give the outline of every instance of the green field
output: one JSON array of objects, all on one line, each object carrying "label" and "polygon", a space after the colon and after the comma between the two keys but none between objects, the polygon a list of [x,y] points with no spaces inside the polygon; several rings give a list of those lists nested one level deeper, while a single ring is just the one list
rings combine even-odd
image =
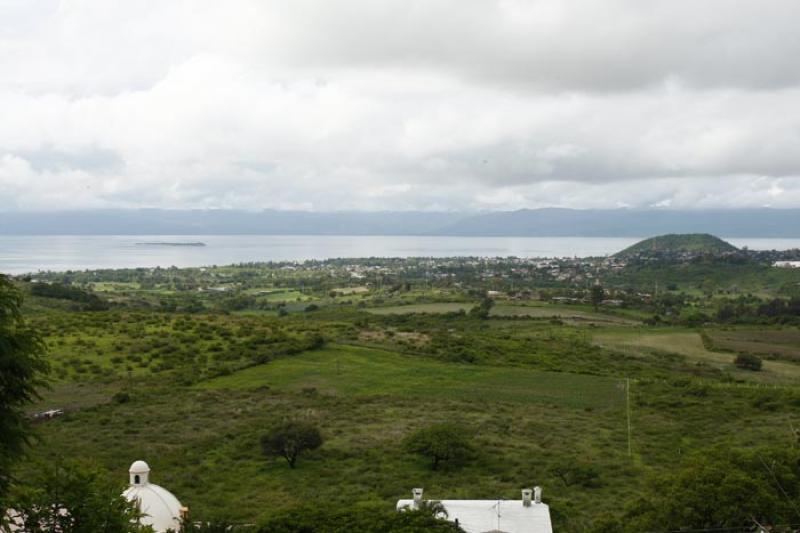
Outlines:
[{"label": "green field", "polygon": [[707,332],[715,348],[740,353],[750,353],[765,357],[795,361],[800,361],[800,329],[756,329],[748,328],[744,329],[709,330]]},{"label": "green field", "polygon": [[651,350],[668,354],[677,354],[694,361],[710,365],[741,379],[758,382],[795,384],[800,383],[800,365],[779,361],[764,361],[762,372],[753,372],[740,370],[733,364],[734,354],[707,350],[699,333],[690,331],[671,331],[660,332],[622,331],[600,333],[593,335],[593,342],[600,346],[635,355],[643,350]]},{"label": "green field", "polygon": [[250,388],[266,386],[276,390],[298,392],[312,387],[320,393],[336,396],[392,395],[423,397],[425,402],[443,398],[485,402],[490,401],[555,404],[577,407],[620,407],[622,399],[619,389],[619,380],[601,377],[537,371],[524,368],[483,366],[440,363],[381,350],[350,346],[333,346],[288,359],[279,360],[201,383],[197,387],[209,389]]},{"label": "green field", "polygon": [[432,314],[453,313],[463,311],[468,311],[473,308],[476,304],[466,303],[425,303],[423,304],[414,304],[393,306],[370,308],[366,310],[370,313],[380,315],[385,314]]},{"label": "green field", "polygon": [[610,314],[583,310],[572,307],[547,304],[537,305],[516,305],[500,304],[493,307],[491,311],[492,316],[505,317],[558,318],[565,321],[584,323],[590,322],[623,325],[637,325],[638,321]]}]

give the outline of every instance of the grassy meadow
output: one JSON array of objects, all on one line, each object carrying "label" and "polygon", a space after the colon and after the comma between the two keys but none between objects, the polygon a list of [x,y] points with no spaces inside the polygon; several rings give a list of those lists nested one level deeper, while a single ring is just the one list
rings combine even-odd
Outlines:
[{"label": "grassy meadow", "polygon": [[[65,416],[36,424],[38,439],[18,474],[37,468],[38,461],[68,456],[103,468],[109,478],[125,484],[129,463],[142,458],[151,464],[153,481],[172,490],[198,519],[224,516],[240,523],[254,523],[316,499],[336,507],[371,501],[390,509],[415,486],[422,486],[431,498],[517,498],[522,486],[541,485],[558,531],[586,531],[601,512],[616,512],[643,488],[649,475],[674,469],[690,453],[716,445],[749,447],[793,441],[800,399],[800,333],[797,328],[749,325],[682,327],[648,324],[640,311],[499,298],[485,319],[470,313],[479,300],[448,289],[415,289],[397,294],[331,281],[329,286],[312,292],[291,278],[282,288],[257,279],[240,284],[231,294],[164,285],[142,288],[139,282],[97,281],[95,292],[121,304],[102,310],[84,311],[58,299],[27,298],[28,321],[45,336],[52,371],[50,387],[31,411],[64,407]],[[403,450],[402,440],[418,428],[443,421],[458,423],[475,444],[475,455],[461,467],[432,471],[424,460]],[[260,452],[259,439],[273,423],[290,418],[308,419],[320,427],[325,445],[299,459],[296,470]],[[758,353],[765,359],[760,372],[742,370],[732,363],[738,353]],[[191,312],[174,310],[191,296]]]}]

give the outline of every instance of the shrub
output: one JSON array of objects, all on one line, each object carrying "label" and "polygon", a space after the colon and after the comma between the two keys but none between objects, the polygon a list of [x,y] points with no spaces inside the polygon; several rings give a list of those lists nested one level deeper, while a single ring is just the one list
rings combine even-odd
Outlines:
[{"label": "shrub", "polygon": [[566,486],[577,485],[586,488],[595,488],[601,486],[599,471],[596,466],[574,460],[565,460],[553,466],[551,470],[555,475],[559,477]]},{"label": "shrub", "polygon": [[112,401],[117,404],[121,404],[128,403],[131,398],[129,393],[121,391],[112,396]]},{"label": "shrub", "polygon": [[315,425],[302,421],[284,421],[273,426],[268,433],[261,437],[261,444],[262,452],[268,456],[280,456],[287,460],[290,468],[294,468],[298,456],[303,452],[319,448],[323,443],[323,439],[319,430]]},{"label": "shrub", "polygon": [[734,363],[738,367],[745,370],[760,371],[762,367],[762,360],[757,356],[750,354],[739,354],[735,359]]}]

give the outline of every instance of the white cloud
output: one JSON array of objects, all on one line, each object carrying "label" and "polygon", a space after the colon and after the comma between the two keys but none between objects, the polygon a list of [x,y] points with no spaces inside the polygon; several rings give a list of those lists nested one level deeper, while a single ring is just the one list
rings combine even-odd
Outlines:
[{"label": "white cloud", "polygon": [[0,188],[6,209],[118,206],[337,209],[502,209],[556,205],[569,207],[668,206],[675,207],[800,206],[800,73],[794,64],[800,52],[800,37],[793,25],[800,15],[798,2],[770,0],[731,3],[726,0],[643,2],[632,0],[494,0],[344,1],[130,2],[94,1],[28,2],[0,1]]}]

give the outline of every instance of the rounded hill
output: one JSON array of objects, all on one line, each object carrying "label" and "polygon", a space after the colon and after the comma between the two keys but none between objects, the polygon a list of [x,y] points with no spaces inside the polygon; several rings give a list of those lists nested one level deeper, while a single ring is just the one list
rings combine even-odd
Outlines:
[{"label": "rounded hill", "polygon": [[617,253],[614,257],[629,257],[641,255],[686,253],[691,254],[701,254],[705,253],[718,254],[737,251],[736,247],[714,235],[706,234],[668,234],[645,239]]}]

